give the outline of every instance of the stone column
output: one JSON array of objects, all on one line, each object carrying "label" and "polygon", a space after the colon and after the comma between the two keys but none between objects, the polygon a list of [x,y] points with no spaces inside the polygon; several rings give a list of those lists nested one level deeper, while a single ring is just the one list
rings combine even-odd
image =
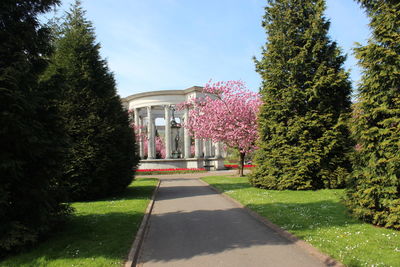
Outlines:
[{"label": "stone column", "polygon": [[153,135],[153,139],[152,146],[153,146],[152,150],[154,159],[156,158],[156,146],[155,139],[156,127],[155,120],[156,122],[156,117],[153,117],[152,119]]},{"label": "stone column", "polygon": [[154,122],[151,110],[151,106],[149,106],[148,108],[147,106],[147,110],[148,128],[148,159],[155,159],[155,137],[154,126]]},{"label": "stone column", "polygon": [[134,111],[134,123],[136,127],[136,129],[139,129],[140,125],[139,127],[140,122],[138,121],[140,121],[139,114],[139,108],[135,108]]},{"label": "stone column", "polygon": [[[139,136],[140,138],[140,125],[139,110],[140,109],[136,108],[134,110],[134,118],[135,132],[136,136]],[[136,140],[136,143],[139,144],[139,157],[142,158],[142,155],[140,155],[140,140]]]},{"label": "stone column", "polygon": [[142,160],[144,157],[144,151],[143,134],[143,118],[141,117],[139,117],[139,136],[140,140],[138,141],[139,145],[139,155]]},{"label": "stone column", "polygon": [[220,158],[222,157],[221,152],[221,144],[220,142],[216,142],[215,145],[215,158]]},{"label": "stone column", "polygon": [[215,143],[210,140],[211,157],[214,158],[215,158]]},{"label": "stone column", "polygon": [[[185,157],[184,154],[184,149],[185,151],[184,144],[184,128],[182,127],[180,128],[179,129],[179,146],[181,154],[182,159],[183,158]],[[181,123],[183,122],[183,118],[181,117],[179,117]]]},{"label": "stone column", "polygon": [[165,143],[166,159],[172,158],[171,157],[171,149],[172,145],[171,140],[171,118],[170,107],[169,105],[165,105],[164,107],[165,115]]},{"label": "stone column", "polygon": [[[191,158],[191,137],[189,133],[189,131],[185,126],[184,131],[184,158]],[[184,118],[184,122],[185,124],[188,120],[189,114],[188,109],[185,109]]]},{"label": "stone column", "polygon": [[201,139],[197,139],[196,137],[195,142],[195,158],[201,158],[202,156],[202,141]]},{"label": "stone column", "polygon": [[220,142],[216,142],[215,145],[215,155],[214,166],[215,170],[220,170],[225,169],[224,163],[224,159],[221,152],[222,152],[222,143]]},{"label": "stone column", "polygon": [[204,142],[204,157],[206,158],[210,158],[211,156],[211,152],[210,143],[211,143],[209,139],[206,139]]}]

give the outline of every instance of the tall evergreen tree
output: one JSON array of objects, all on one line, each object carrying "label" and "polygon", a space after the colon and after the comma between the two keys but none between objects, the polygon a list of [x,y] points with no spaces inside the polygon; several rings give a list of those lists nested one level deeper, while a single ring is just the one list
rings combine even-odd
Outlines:
[{"label": "tall evergreen tree", "polygon": [[294,189],[299,190],[343,187],[350,168],[350,163],[347,153],[351,144],[348,138],[349,134],[346,124],[346,115],[350,110],[351,85],[348,78],[348,73],[342,68],[345,59],[336,43],[331,41],[328,34],[330,24],[324,16],[325,0],[269,0],[262,25],[265,29],[268,37],[260,61],[256,61],[256,69],[263,79],[261,91],[263,103],[259,116],[259,128],[260,138],[255,160],[257,166],[249,179],[254,186],[272,189]]},{"label": "tall evergreen tree", "polygon": [[400,19],[400,2],[396,0],[360,0],[359,2],[365,7],[371,20],[370,25],[373,34],[366,46],[360,46],[355,50],[360,66],[364,69],[361,83],[359,89],[359,102],[353,117],[358,150],[355,158],[354,171],[351,182],[351,187],[348,191],[348,205],[355,215],[367,221],[382,226],[400,229]]},{"label": "tall evergreen tree", "polygon": [[100,58],[99,50],[100,46],[95,40],[95,34],[92,24],[85,17],[85,13],[78,0],[67,14],[65,22],[62,26],[60,35],[55,43],[56,49],[51,65],[46,75],[48,77],[60,76],[64,78],[62,98],[60,106],[64,116],[64,124],[70,139],[70,146],[64,170],[66,180],[69,184],[71,199],[93,199],[122,191],[133,180],[133,168],[138,164],[138,158],[135,152],[135,142],[133,132],[129,127],[128,114],[124,111],[119,97],[116,92],[114,76],[107,67],[107,62]]},{"label": "tall evergreen tree", "polygon": [[65,136],[55,103],[58,92],[55,79],[44,83],[39,81],[40,76],[47,66],[47,58],[51,50],[49,43],[49,30],[41,26],[37,20],[37,16],[47,11],[60,1],[54,0],[38,0],[34,1],[14,0],[1,0],[0,5],[0,141],[1,146],[0,153],[0,257],[9,251],[34,242],[43,234],[47,232],[69,212],[68,205],[62,204],[64,200],[60,184],[60,170],[64,152]]}]

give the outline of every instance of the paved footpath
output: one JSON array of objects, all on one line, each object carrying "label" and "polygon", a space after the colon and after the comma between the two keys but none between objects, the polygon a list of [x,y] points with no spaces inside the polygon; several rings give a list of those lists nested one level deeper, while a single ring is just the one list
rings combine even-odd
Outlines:
[{"label": "paved footpath", "polygon": [[[238,266],[272,266],[277,267],[284,266],[308,267],[325,266],[322,262],[312,256],[306,251],[281,236],[250,215],[246,211],[220,195],[198,180],[198,176],[204,177],[205,173],[199,174],[164,176],[160,176],[161,182],[152,214],[151,213],[149,228],[143,244],[139,258],[139,266],[149,267],[156,266],[227,266],[231,267]],[[214,173],[206,173],[210,176]],[[219,171],[217,175],[223,174]]]}]

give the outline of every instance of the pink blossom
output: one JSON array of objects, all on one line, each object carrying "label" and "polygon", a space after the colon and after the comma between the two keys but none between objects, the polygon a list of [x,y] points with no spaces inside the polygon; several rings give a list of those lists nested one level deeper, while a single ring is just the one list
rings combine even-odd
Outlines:
[{"label": "pink blossom", "polygon": [[255,142],[258,136],[257,129],[257,115],[261,101],[259,94],[249,91],[243,81],[228,81],[226,82],[207,83],[202,92],[207,95],[203,98],[192,99],[177,106],[179,110],[189,108],[189,119],[184,125],[195,138],[206,139],[211,139],[215,142],[222,142],[230,147],[238,149],[241,153],[246,153],[255,149]]},{"label": "pink blossom", "polygon": [[[135,134],[136,141],[137,143],[142,142],[143,146],[143,151],[144,155],[142,156],[146,157],[148,154],[148,137],[145,131],[145,127],[141,126],[137,126],[133,123],[130,123],[130,127],[134,130]],[[160,155],[161,159],[166,157],[165,145],[161,137],[156,135],[155,140],[156,150],[156,154]]]},{"label": "pink blossom", "polygon": [[159,154],[161,158],[166,158],[166,152],[164,143],[161,137],[160,136],[156,136],[155,139],[156,150],[156,154]]}]

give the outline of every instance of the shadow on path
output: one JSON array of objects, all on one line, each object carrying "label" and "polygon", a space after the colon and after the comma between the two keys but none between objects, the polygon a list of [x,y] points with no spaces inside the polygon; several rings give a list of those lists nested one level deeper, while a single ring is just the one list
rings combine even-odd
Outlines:
[{"label": "shadow on path", "polygon": [[[149,267],[162,266],[294,266],[298,267],[327,266],[335,264],[329,259],[322,261],[309,254],[310,253],[265,225],[264,223],[250,215],[246,210],[238,206],[193,177],[172,177],[167,179],[163,179],[157,195],[153,212],[150,218],[149,229],[142,248],[139,262]],[[268,203],[264,204],[257,203],[250,207],[257,211],[270,212],[277,212],[286,205],[290,205],[288,216],[295,217],[302,213],[306,216],[312,213],[314,205],[336,206],[336,203],[330,201],[322,203],[301,203],[301,205],[280,203],[276,205]],[[251,187],[246,183],[235,183],[228,186],[229,190],[234,189]]]},{"label": "shadow on path", "polygon": [[283,238],[276,233],[250,217],[241,208],[234,208],[225,210],[200,210],[189,212],[174,212],[152,216],[150,223],[151,231],[148,236],[156,234],[157,238],[149,238],[146,242],[144,253],[150,261],[168,261],[176,259],[189,259],[195,256],[209,254],[214,254],[237,248],[245,248],[262,245],[280,246],[291,244],[291,242]]}]

